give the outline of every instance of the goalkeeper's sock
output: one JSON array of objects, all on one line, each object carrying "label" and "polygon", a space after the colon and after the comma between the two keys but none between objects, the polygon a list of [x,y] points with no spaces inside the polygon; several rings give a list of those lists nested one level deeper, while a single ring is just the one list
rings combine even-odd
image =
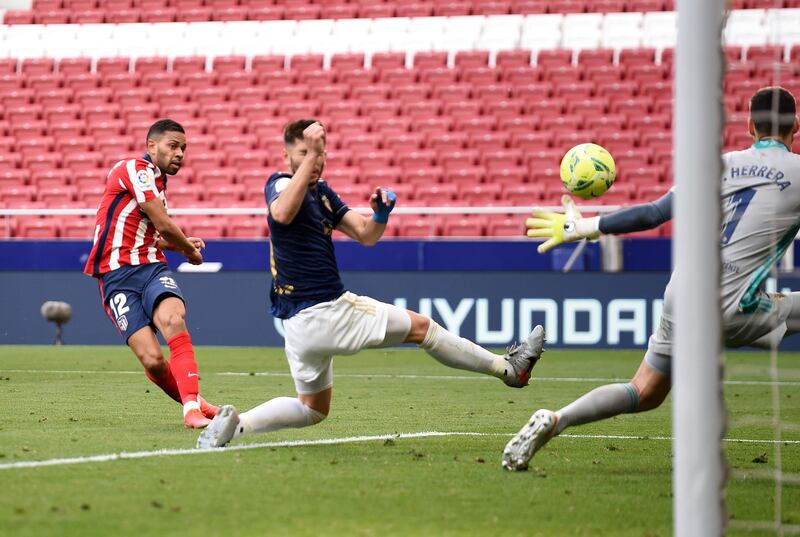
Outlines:
[{"label": "goalkeeper's sock", "polygon": [[181,400],[186,410],[187,403],[192,402],[196,403],[199,390],[199,380],[198,367],[195,359],[194,352],[190,337],[188,333],[182,333],[170,338],[167,342],[170,352],[169,368],[177,384]]},{"label": "goalkeeper's sock", "polygon": [[564,429],[569,426],[585,424],[609,418],[624,413],[633,413],[638,411],[639,405],[639,394],[633,385],[629,383],[618,383],[601,386],[584,395],[570,404],[556,412],[557,422],[555,434],[559,434]]},{"label": "goalkeeper's sock", "polygon": [[160,388],[170,397],[178,403],[182,403],[180,392],[176,381],[168,365],[160,377],[156,377],[146,370],[145,371],[146,377]]},{"label": "goalkeeper's sock", "polygon": [[487,374],[500,378],[504,378],[507,364],[502,356],[493,353],[464,338],[455,335],[444,329],[434,321],[430,319],[430,325],[420,347],[442,364],[454,368]]},{"label": "goalkeeper's sock", "polygon": [[316,424],[324,420],[327,416],[305,405],[298,398],[284,397],[279,397],[268,401],[250,410],[239,415],[239,424],[234,433],[233,439],[246,434],[270,432],[285,428],[300,428]]}]

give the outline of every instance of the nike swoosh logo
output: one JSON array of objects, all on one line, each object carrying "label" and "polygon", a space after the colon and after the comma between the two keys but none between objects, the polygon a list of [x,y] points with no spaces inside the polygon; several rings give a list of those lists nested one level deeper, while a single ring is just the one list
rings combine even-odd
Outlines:
[{"label": "nike swoosh logo", "polygon": [[198,377],[198,374],[196,373],[188,373],[187,376],[190,377]]}]

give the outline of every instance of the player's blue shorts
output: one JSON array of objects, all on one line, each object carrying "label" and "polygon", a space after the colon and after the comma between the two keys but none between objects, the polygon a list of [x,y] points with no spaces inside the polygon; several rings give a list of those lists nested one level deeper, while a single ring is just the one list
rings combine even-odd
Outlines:
[{"label": "player's blue shorts", "polygon": [[174,296],[184,301],[181,292],[168,266],[162,262],[135,266],[125,266],[103,275],[100,281],[100,292],[104,308],[126,342],[133,333],[146,326],[156,329],[152,319],[154,310],[160,301],[169,296]]}]

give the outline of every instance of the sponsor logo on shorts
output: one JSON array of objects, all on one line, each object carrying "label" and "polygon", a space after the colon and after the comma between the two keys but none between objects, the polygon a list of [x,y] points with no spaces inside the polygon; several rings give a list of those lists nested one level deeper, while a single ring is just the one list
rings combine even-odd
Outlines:
[{"label": "sponsor logo on shorts", "polygon": [[171,289],[176,289],[178,288],[177,284],[174,279],[168,276],[164,276],[160,278],[159,279],[160,283],[166,288]]},{"label": "sponsor logo on shorts", "polygon": [[128,327],[128,321],[125,315],[121,315],[117,320],[117,323],[120,330],[122,331],[126,331]]}]

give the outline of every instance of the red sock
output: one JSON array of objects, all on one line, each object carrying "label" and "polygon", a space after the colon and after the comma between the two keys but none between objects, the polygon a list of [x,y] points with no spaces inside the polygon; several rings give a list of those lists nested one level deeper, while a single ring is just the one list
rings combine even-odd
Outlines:
[{"label": "red sock", "polygon": [[199,389],[199,384],[198,367],[195,360],[193,348],[190,337],[188,333],[182,333],[173,337],[167,341],[170,351],[169,368],[177,384],[182,403],[185,404],[190,401],[196,401]]},{"label": "red sock", "polygon": [[163,390],[166,394],[177,402],[181,404],[181,397],[177,383],[169,367],[168,366],[161,378],[157,378],[152,375],[146,370],[144,371],[147,378]]}]

